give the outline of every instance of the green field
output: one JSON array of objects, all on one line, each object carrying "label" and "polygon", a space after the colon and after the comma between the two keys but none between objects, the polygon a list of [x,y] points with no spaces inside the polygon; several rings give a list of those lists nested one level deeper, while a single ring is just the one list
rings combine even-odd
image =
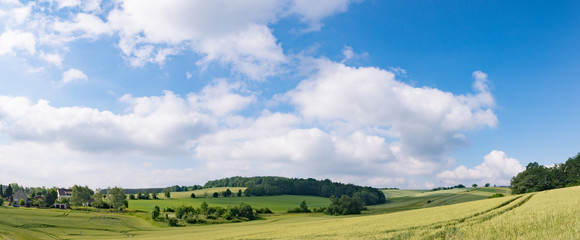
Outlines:
[{"label": "green field", "polygon": [[327,198],[312,196],[288,195],[282,195],[278,196],[241,197],[232,197],[226,198],[222,197],[216,198],[211,197],[207,198],[187,198],[173,199],[147,200],[129,200],[130,209],[142,211],[150,211],[157,205],[162,209],[168,207],[177,207],[183,205],[190,205],[198,208],[204,200],[211,206],[219,206],[224,207],[238,205],[245,203],[250,205],[255,208],[262,208],[266,207],[275,212],[285,212],[289,209],[298,207],[302,201],[306,201],[310,209],[317,207],[325,207],[330,204],[330,200]]},{"label": "green field", "polygon": [[[280,214],[267,215],[261,220],[239,223],[177,227],[168,227],[160,223],[154,223],[140,215],[68,211],[15,208],[7,207],[0,208],[0,238],[11,239],[74,239],[78,238],[113,239],[132,237],[139,239],[338,239],[539,239],[580,239],[580,186],[534,193],[486,199],[487,196],[506,189],[471,189],[430,192],[401,190],[387,194],[398,194],[399,197],[389,199],[388,203],[372,207],[362,215],[340,216],[329,216],[317,213],[305,214]],[[230,198],[255,203],[277,202],[290,197],[304,198],[306,196],[277,196],[266,197]],[[157,201],[177,202],[181,199]]]}]

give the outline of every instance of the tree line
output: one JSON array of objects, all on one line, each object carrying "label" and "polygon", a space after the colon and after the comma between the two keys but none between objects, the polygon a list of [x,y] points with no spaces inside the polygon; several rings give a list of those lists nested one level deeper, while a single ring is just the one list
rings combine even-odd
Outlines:
[{"label": "tree line", "polygon": [[552,167],[548,167],[538,164],[537,162],[529,163],[524,171],[519,173],[511,179],[511,183],[512,193],[517,194],[533,192],[553,189],[572,186],[580,185],[580,152],[574,157],[570,158],[564,163],[556,164]]},{"label": "tree line", "polygon": [[334,197],[339,198],[344,195],[351,197],[356,197],[362,201],[365,205],[373,205],[387,202],[383,192],[376,188],[359,186],[352,184],[346,184],[333,182],[328,179],[322,180],[318,180],[311,178],[306,179],[298,178],[291,178],[267,176],[255,177],[237,177],[226,178],[209,181],[204,185],[204,188],[215,187],[247,187],[244,193],[245,196],[268,196],[288,194],[293,195],[308,195],[326,197]]}]

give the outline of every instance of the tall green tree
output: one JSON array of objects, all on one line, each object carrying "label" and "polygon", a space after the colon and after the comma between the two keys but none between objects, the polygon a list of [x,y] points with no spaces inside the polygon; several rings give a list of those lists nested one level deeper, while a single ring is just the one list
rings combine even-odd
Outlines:
[{"label": "tall green tree", "polygon": [[171,189],[167,188],[163,190],[164,193],[166,198],[170,198],[171,197],[170,190]]},{"label": "tall green tree", "polygon": [[52,188],[48,190],[45,197],[45,203],[47,207],[49,207],[53,205],[56,201],[58,197],[58,193],[57,193],[56,189]]},{"label": "tall green tree", "polygon": [[123,189],[118,187],[114,187],[113,189],[109,188],[108,190],[107,188],[107,195],[106,197],[110,205],[118,211],[122,209],[125,205],[126,198],[126,194],[124,190]]},{"label": "tall green tree", "polygon": [[5,191],[4,190],[4,195],[2,195],[6,198],[9,197],[13,194],[13,190],[11,185],[8,185]]},{"label": "tall green tree", "polygon": [[102,193],[101,189],[96,189],[95,193],[93,196],[94,201],[92,204],[92,206],[97,208],[101,208],[105,206],[104,198],[104,194]]},{"label": "tall green tree", "polygon": [[71,205],[76,206],[81,206],[89,203],[89,199],[93,196],[94,192],[87,186],[81,187],[83,186],[74,185],[72,189],[72,191],[71,196],[69,201]]},{"label": "tall green tree", "polygon": [[241,197],[242,195],[243,194],[241,189],[239,189],[237,193],[237,197]]}]

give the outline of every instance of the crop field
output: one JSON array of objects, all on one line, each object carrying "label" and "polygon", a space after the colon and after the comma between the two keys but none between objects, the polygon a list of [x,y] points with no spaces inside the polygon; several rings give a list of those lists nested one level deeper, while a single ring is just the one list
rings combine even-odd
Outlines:
[{"label": "crop field", "polygon": [[250,205],[255,208],[262,208],[266,207],[275,212],[285,212],[289,209],[298,207],[302,201],[306,201],[310,209],[317,207],[325,207],[330,204],[330,200],[327,198],[312,196],[288,195],[282,195],[278,196],[269,196],[247,197],[232,197],[226,198],[222,197],[216,198],[211,197],[205,198],[185,198],[173,199],[147,200],[129,200],[130,209],[142,211],[150,211],[157,205],[162,209],[168,207],[177,207],[183,205],[188,205],[196,207],[199,207],[204,201],[211,206],[219,206],[224,207],[238,205],[245,203]]},{"label": "crop field", "polygon": [[[453,192],[417,192],[394,199],[406,199],[413,203],[406,205],[410,209],[404,210],[403,201],[395,201],[374,207],[362,215],[339,216],[330,216],[318,213],[302,214],[279,214],[267,215],[261,220],[237,223],[180,227],[171,227],[126,214],[121,214],[13,208],[0,208],[0,239],[74,239],[79,238],[117,239],[131,237],[138,239],[305,239],[503,239],[580,239],[580,187],[567,188],[521,195],[514,195],[498,198],[478,200],[459,203],[452,203],[474,198],[478,196],[484,198],[493,192],[468,190]],[[388,210],[395,202],[399,211]],[[434,206],[422,205],[427,198]],[[258,197],[239,198],[249,200]],[[269,199],[275,201],[280,199]]]}]

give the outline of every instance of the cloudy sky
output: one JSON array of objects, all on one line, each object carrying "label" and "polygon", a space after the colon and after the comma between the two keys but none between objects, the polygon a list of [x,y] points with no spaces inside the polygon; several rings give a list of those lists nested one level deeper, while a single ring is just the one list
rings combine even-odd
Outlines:
[{"label": "cloudy sky", "polygon": [[506,184],[531,161],[547,165],[562,162],[579,152],[580,82],[580,1],[539,2],[519,1],[330,1],[285,0],[276,1],[107,0],[48,0],[34,1],[0,0],[0,183],[18,183],[28,186],[66,187],[77,184],[93,187],[157,187],[200,184],[222,177],[268,175],[323,179],[382,187],[423,188],[477,183]]}]

